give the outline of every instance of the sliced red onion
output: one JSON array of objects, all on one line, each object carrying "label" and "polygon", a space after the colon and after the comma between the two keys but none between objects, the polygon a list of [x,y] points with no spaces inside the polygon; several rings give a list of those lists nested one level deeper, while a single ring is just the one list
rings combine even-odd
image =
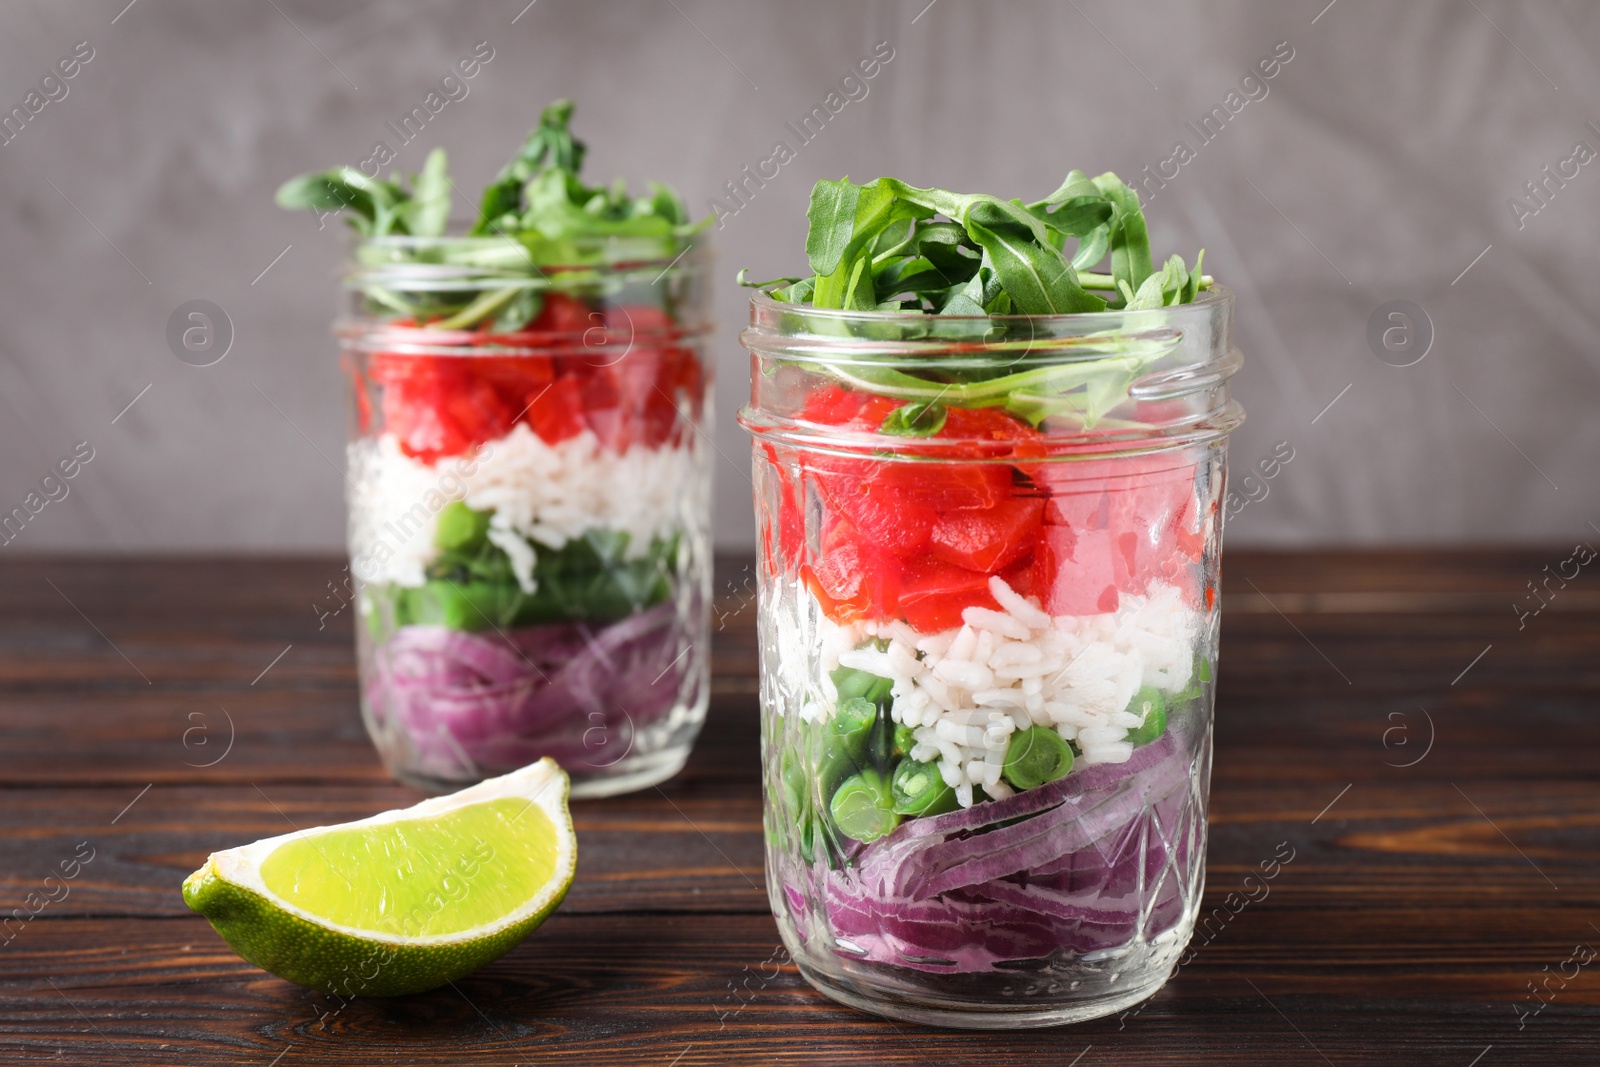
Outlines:
[{"label": "sliced red onion", "polygon": [[437,625],[416,625],[399,628],[385,648],[399,670],[440,671],[454,674],[463,670],[472,672],[491,682],[515,681],[525,676],[527,669],[524,659],[503,640],[491,640],[474,633]]},{"label": "sliced red onion", "polygon": [[1155,783],[1142,781],[1142,776],[1136,776],[1114,791],[1100,791],[1069,799],[1054,809],[1022,822],[961,841],[960,848],[950,848],[941,869],[929,871],[903,890],[916,899],[924,899],[950,890],[982,884],[1026,871],[1070,853],[1091,852],[1104,855],[1100,845],[1108,838],[1136,823],[1143,815]]},{"label": "sliced red onion", "polygon": [[[995,834],[1006,834],[993,849],[1003,848],[1007,842],[1032,835],[1028,826],[1042,814],[1067,805],[1067,820],[1115,794],[1117,785],[1154,767],[1172,764],[1174,744],[1169,733],[1150,745],[1140,747],[1125,763],[1094,765],[1047,784],[998,801],[991,801],[936,817],[908,820],[897,831],[868,848],[858,864],[863,882],[900,896],[946,867],[972,859],[991,849],[990,838]],[[1037,858],[1041,864],[1058,856],[1075,852],[1088,841]],[[1007,823],[1015,825],[1001,830],[986,829]]]},{"label": "sliced red onion", "polygon": [[[1194,808],[1190,803],[1190,765],[1170,733],[1118,765],[1094,765],[1042,787],[938,817],[912,820],[888,837],[863,849],[854,867],[831,871],[819,864],[810,881],[823,889],[827,915],[840,956],[937,973],[974,972],[1065,953],[1084,953],[1125,944],[1144,921],[1144,936],[1153,937],[1180,921],[1185,903],[1179,877],[1192,847]],[[791,911],[801,912],[790,885]]]},{"label": "sliced red onion", "polygon": [[606,626],[578,623],[549,624],[506,631],[469,632],[434,626],[403,626],[378,648],[367,692],[374,716],[404,734],[414,750],[419,769],[446,778],[481,776],[520,767],[548,755],[569,766],[607,767],[630,752],[636,732],[663,719],[679,701],[690,667],[683,653],[690,638],[670,601]]}]

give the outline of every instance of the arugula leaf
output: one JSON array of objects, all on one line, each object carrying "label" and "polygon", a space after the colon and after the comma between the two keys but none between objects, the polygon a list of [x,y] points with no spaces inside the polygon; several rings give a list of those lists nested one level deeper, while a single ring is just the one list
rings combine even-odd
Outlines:
[{"label": "arugula leaf", "polygon": [[342,170],[337,170],[301,175],[286,182],[277,189],[275,198],[278,205],[286,210],[336,211],[346,207],[352,208],[370,222],[373,215],[370,199],[343,179]]},{"label": "arugula leaf", "polygon": [[[1152,264],[1146,226],[1136,191],[1109,172],[1093,179],[1074,169],[1052,194],[1035,202],[917,187],[886,176],[860,186],[845,179],[816,182],[808,208],[807,256],[813,272],[808,295],[814,308],[863,310],[873,307],[941,314],[1070,314],[1128,307],[1164,306],[1192,300],[1209,280],[1169,261],[1159,273]],[[804,299],[797,280],[783,279],[784,299]],[[1161,272],[1160,287],[1139,295],[1147,280]],[[1109,274],[1092,271],[1110,254]],[[869,274],[873,300],[867,298]]]},{"label": "arugula leaf", "polygon": [[1102,195],[1100,188],[1091,181],[1083,171],[1075,168],[1070,170],[1060,186],[1046,198],[1031,205],[1030,209],[1043,207],[1056,208],[1075,200],[1096,198]]},{"label": "arugula leaf", "polygon": [[515,179],[502,179],[487,185],[481,201],[479,217],[469,232],[469,236],[481,236],[497,232],[504,232],[507,227],[516,228],[517,211],[520,206],[522,183]]},{"label": "arugula leaf", "polygon": [[277,190],[276,200],[280,207],[290,210],[338,211],[346,207],[355,212],[347,218],[351,226],[364,236],[379,236],[391,233],[408,233],[400,210],[411,197],[398,183],[371,178],[355,168],[341,167],[328,171],[300,176],[285,183]]},{"label": "arugula leaf", "polygon": [[1153,267],[1146,226],[1136,191],[1126,185],[1112,172],[1107,172],[1092,180],[1094,184],[1113,205],[1115,213],[1111,221],[1110,240],[1113,276],[1121,283],[1125,281],[1130,289],[1137,289],[1153,271]]},{"label": "arugula leaf", "polygon": [[1203,283],[1203,277],[1201,270],[1204,254],[1203,248],[1197,253],[1194,267],[1177,300],[1179,304],[1191,302],[1195,300],[1199,289]]},{"label": "arugula leaf", "polygon": [[[808,209],[807,255],[813,274],[803,278],[777,278],[763,286],[777,302],[816,308],[896,313],[863,323],[819,317],[810,329],[889,342],[931,337],[984,345],[981,355],[954,361],[931,361],[926,369],[891,368],[845,357],[825,364],[826,372],[847,386],[902,401],[879,429],[889,435],[937,433],[948,407],[996,407],[1036,426],[1047,418],[1089,428],[1128,398],[1128,388],[1143,369],[1172,351],[1173,339],[1130,334],[1120,322],[1078,338],[1053,338],[1045,350],[1031,331],[1003,318],[1156,309],[1193,301],[1211,280],[1175,254],[1155,268],[1138,194],[1112,173],[1092,178],[1074,169],[1052,194],[1035,202],[917,187],[885,176],[861,186],[847,180],[817,182]],[[1058,365],[1049,356],[1070,346],[1076,358]]]},{"label": "arugula leaf", "polygon": [[966,281],[979,268],[980,256],[975,254],[963,227],[953,222],[917,224],[914,236],[916,254],[927,261],[953,285]]},{"label": "arugula leaf", "polygon": [[939,309],[939,314],[957,316],[981,316],[987,314],[986,308],[964,292],[954,292]]},{"label": "arugula leaf", "polygon": [[543,308],[544,300],[542,293],[533,287],[524,287],[502,308],[492,323],[495,331],[508,332],[520,330],[536,317]]},{"label": "arugula leaf", "polygon": [[875,290],[880,303],[907,294],[919,299],[916,309],[920,310],[920,298],[940,293],[953,287],[948,276],[934,267],[930,261],[921,257],[898,259],[876,273]]},{"label": "arugula leaf", "polygon": [[549,105],[541,113],[539,123],[529,134],[518,152],[502,169],[485,191],[480,207],[479,218],[470,231],[469,235],[483,235],[495,232],[511,232],[521,228],[518,214],[524,185],[536,175],[550,169],[565,171],[574,174],[580,169],[587,147],[572,136],[568,127],[575,106],[564,98]]},{"label": "arugula leaf", "polygon": [[844,307],[844,299],[849,290],[850,281],[853,275],[854,264],[841,261],[829,275],[816,275],[811,298],[814,306],[821,309],[839,309]]},{"label": "arugula leaf", "polygon": [[816,279],[809,277],[796,281],[787,287],[772,291],[771,295],[779,301],[794,304],[802,304],[811,299],[813,295]]},{"label": "arugula leaf", "polygon": [[877,304],[868,268],[869,260],[863,256],[852,261],[850,278],[845,286],[843,302],[843,308],[850,310],[876,310]]},{"label": "arugula leaf", "polygon": [[1103,310],[1105,300],[1086,292],[1078,285],[1072,266],[1056,250],[1028,240],[1028,235],[1008,226],[993,229],[973,219],[967,223],[967,230],[985,251],[993,265],[995,275],[1010,298],[1010,303],[1017,313],[1034,315],[1063,314]]},{"label": "arugula leaf", "polygon": [[[1100,262],[1105,256],[1110,246],[1110,219],[1105,223],[1098,226],[1082,237],[1071,261],[1075,270],[1081,271]],[[1080,285],[1085,283],[1080,277]]]},{"label": "arugula leaf", "polygon": [[[813,300],[815,307],[873,311],[878,301],[868,298],[876,289],[875,279],[890,258],[873,255],[883,239],[894,245],[896,235],[930,214],[926,209],[901,200],[881,181],[858,187],[844,183],[827,183],[820,197],[814,189],[812,206],[825,229],[820,240],[811,240],[820,232],[814,224],[807,246],[817,252],[812,265],[835,265],[825,276],[820,270]],[[846,207],[851,209],[847,240],[840,246],[835,238],[845,231],[840,220]],[[853,190],[853,197],[839,186]]]},{"label": "arugula leaf", "polygon": [[1080,171],[1072,170],[1058,189],[1044,200],[1028,205],[1028,210],[1047,225],[1065,236],[1081,238],[1108,223],[1116,210],[1101,190]]},{"label": "arugula leaf", "polygon": [[897,408],[887,416],[879,428],[880,433],[902,436],[930,436],[939,432],[945,425],[947,418],[947,410],[943,405],[933,402],[917,402],[903,405]]},{"label": "arugula leaf", "polygon": [[846,179],[838,182],[819,180],[813,188],[807,214],[809,224],[806,251],[813,272],[819,276],[832,275],[838,268],[855,228],[856,209],[860,190]]},{"label": "arugula leaf", "polygon": [[736,277],[736,284],[742,287],[766,289],[781,285],[785,286],[793,284],[803,279],[796,277],[783,277],[762,281],[749,281],[748,276],[749,272],[748,268],[741,268]]},{"label": "arugula leaf", "polygon": [[587,149],[570,131],[573,103],[560,99],[542,110],[538,123],[480,197],[477,219],[464,239],[447,238],[453,188],[444,151],[434,148],[409,183],[370,176],[355,168],[343,167],[292,178],[277,191],[276,201],[284,208],[340,213],[363,238],[405,235],[438,239],[415,244],[363,243],[355,254],[362,265],[375,268],[407,264],[440,264],[507,277],[505,286],[434,289],[363,284],[369,310],[416,320],[418,324],[450,329],[489,326],[501,330],[519,330],[537,314],[550,287],[593,294],[601,278],[592,268],[619,261],[674,261],[694,234],[712,221],[709,217],[691,225],[683,199],[667,186],[652,181],[644,195],[632,196],[624,180],[593,188],[578,177]]},{"label": "arugula leaf", "polygon": [[443,149],[434,148],[426,158],[422,172],[412,179],[412,197],[401,210],[411,234],[421,236],[444,236],[450,212],[451,189],[447,172],[447,159]]},{"label": "arugula leaf", "polygon": [[914,228],[915,218],[908,213],[884,227],[872,243],[872,254],[875,262],[905,255],[914,247],[915,237]]}]

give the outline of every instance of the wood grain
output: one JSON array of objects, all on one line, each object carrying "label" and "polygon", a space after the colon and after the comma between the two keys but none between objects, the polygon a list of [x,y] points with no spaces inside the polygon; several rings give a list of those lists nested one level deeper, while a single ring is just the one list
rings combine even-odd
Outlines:
[{"label": "wood grain", "polygon": [[[973,1035],[893,1025],[828,1003],[783,962],[763,891],[752,594],[747,560],[721,560],[713,649],[715,692],[705,734],[685,772],[659,790],[577,806],[580,874],[564,908],[523,947],[451,989],[396,1001],[339,1003],[286,984],[239,961],[177,895],[177,882],[211,850],[302,826],[354,818],[417,799],[385,776],[359,723],[348,613],[320,622],[312,606],[343,565],[336,560],[10,560],[0,568],[0,913],[16,906],[82,841],[96,850],[66,899],[49,905],[0,948],[0,1063],[213,1064],[329,1063],[980,1064],[1259,1064],[1536,1064],[1592,1062],[1600,1025],[1600,966],[1590,965],[1535,1016],[1528,988],[1583,943],[1600,945],[1600,593],[1576,581],[1521,627],[1511,605],[1569,549],[1229,554],[1226,571],[1206,913],[1214,917],[1191,962],[1139,1014],[1052,1032]],[[1230,893],[1282,841],[1296,850],[1265,898],[1230,912]]]}]

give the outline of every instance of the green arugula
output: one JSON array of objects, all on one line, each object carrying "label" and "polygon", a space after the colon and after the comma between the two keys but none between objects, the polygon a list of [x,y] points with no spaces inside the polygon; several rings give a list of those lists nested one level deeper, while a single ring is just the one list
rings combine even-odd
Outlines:
[{"label": "green arugula", "polygon": [[439,265],[493,278],[494,285],[438,288],[436,271],[406,290],[363,282],[369,310],[442,329],[484,328],[518,330],[540,312],[544,293],[558,284],[565,291],[592,289],[599,284],[599,268],[616,261],[673,260],[710,218],[691,224],[684,200],[669,187],[652,181],[644,195],[632,196],[623,180],[604,187],[589,187],[578,177],[587,149],[569,130],[574,104],[560,99],[546,108],[520,148],[482,193],[477,219],[463,238],[447,237],[454,188],[443,149],[433,149],[417,175],[380,179],[348,166],[299,176],[281,185],[275,199],[284,209],[340,213],[362,238],[426,238],[422,241],[364,241],[356,253],[359,264],[373,268]]},{"label": "green arugula", "polygon": [[1114,329],[1071,339],[1052,339],[1051,350],[1079,349],[1071,363],[1042,360],[1030,331],[996,317],[1153,310],[1192,302],[1212,280],[1200,272],[1203,250],[1191,271],[1177,254],[1156,268],[1137,192],[1111,172],[1092,178],[1074,169],[1052,194],[1036,202],[921,188],[884,176],[861,186],[847,180],[818,180],[810,196],[806,247],[811,275],[750,282],[742,271],[738,282],[763,289],[779,302],[819,310],[902,312],[911,314],[867,322],[816,321],[810,328],[886,341],[932,338],[982,342],[990,362],[968,360],[958,372],[936,366],[915,373],[850,358],[824,364],[826,370],[844,384],[903,402],[878,431],[890,435],[929,435],[942,428],[944,407],[999,407],[1035,426],[1049,417],[1068,417],[1088,428],[1123,400],[1142,369],[1171,350],[1171,341]]},{"label": "green arugula", "polygon": [[[806,249],[812,276],[757,283],[779,300],[820,309],[908,311],[947,315],[1047,315],[1169,306],[1190,301],[1210,281],[1174,255],[1159,271],[1153,266],[1146,223],[1136,191],[1110,172],[1092,179],[1074,169],[1052,195],[1034,203],[910,186],[894,178],[880,178],[864,185],[824,179],[815,183],[809,204]],[[1093,271],[1109,255],[1109,272]]]},{"label": "green arugula", "polygon": [[913,402],[898,407],[886,417],[878,432],[897,436],[930,436],[936,434],[944,427],[947,417],[947,411],[943,405],[933,402]]},{"label": "green arugula", "polygon": [[276,204],[287,210],[309,209],[320,214],[350,210],[347,221],[356,232],[366,237],[391,235],[442,236],[450,205],[445,152],[434,148],[425,161],[423,173],[412,178],[410,189],[399,180],[381,180],[348,166],[292,178],[277,189]]}]

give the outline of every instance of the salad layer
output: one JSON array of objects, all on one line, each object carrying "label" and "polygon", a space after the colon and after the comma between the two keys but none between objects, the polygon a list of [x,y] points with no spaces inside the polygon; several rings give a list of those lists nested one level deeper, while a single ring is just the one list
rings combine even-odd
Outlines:
[{"label": "salad layer", "polygon": [[383,432],[351,445],[350,540],[375,645],[365,687],[374,722],[411,772],[443,780],[470,780],[551,756],[576,773],[600,773],[636,752],[693,692],[701,663],[684,652],[693,642],[700,597],[689,566],[704,504],[705,465],[693,429],[705,388],[692,350],[638,347],[608,358],[374,355],[370,375],[382,385]]},{"label": "salad layer", "polygon": [[1054,617],[996,576],[989,592],[1001,609],[970,606],[960,627],[922,634],[902,620],[836,623],[800,581],[774,595],[778,674],[770,688],[780,725],[780,821],[789,844],[779,863],[787,915],[804,937],[825,934],[827,945],[841,956],[931,973],[991,972],[1025,960],[1040,965],[1159,939],[1182,921],[1194,896],[1204,808],[1193,790],[1205,758],[1205,683],[1211,677],[1206,619],[1170,584],[1153,581],[1145,593],[1122,596],[1117,611]]},{"label": "salad layer", "polygon": [[635,751],[642,732],[666,720],[684,698],[697,666],[683,654],[686,627],[674,603],[664,603],[612,624],[558,623],[479,633],[432,625],[404,626],[375,651],[374,668],[366,682],[368,702],[380,724],[398,731],[405,741],[413,770],[440,779],[459,779],[498,769],[519,767],[546,756],[580,773],[612,766]]},{"label": "salad layer", "polygon": [[557,550],[595,530],[625,537],[622,557],[635,560],[648,556],[652,544],[671,539],[683,520],[683,489],[690,481],[696,459],[690,444],[653,447],[638,443],[615,452],[587,427],[562,440],[548,441],[523,422],[461,456],[442,456],[430,463],[407,455],[396,434],[359,440],[351,445],[350,539],[360,578],[373,583],[417,588],[428,581],[427,569],[440,553],[435,534],[446,502],[457,501],[488,518],[484,537],[505,554],[518,585],[527,594],[537,591],[534,571],[540,550]]},{"label": "salad layer", "polygon": [[1199,622],[1175,587],[1155,582],[1147,594],[1124,597],[1115,613],[1052,617],[994,575],[988,588],[1001,610],[975,606],[964,609],[961,627],[922,635],[903,622],[834,624],[824,618],[822,630],[822,700],[801,712],[815,718],[831,718],[837,708],[838,688],[832,677],[840,668],[890,680],[890,721],[912,728],[911,760],[934,763],[962,807],[971,806],[975,786],[996,799],[1011,795],[1015,787],[1002,778],[1012,737],[1037,725],[1074,744],[1079,765],[1127,762],[1136,743],[1158,737],[1167,701],[1190,687]]},{"label": "salad layer", "polygon": [[814,937],[822,921],[829,947],[840,956],[928,973],[993,972],[1028,960],[1033,967],[1158,940],[1183,920],[1194,894],[1204,809],[1193,790],[1206,733],[1205,684],[1211,677],[1209,619],[1177,585],[1153,578],[1141,593],[1119,593],[1114,611],[1051,616],[1040,601],[992,574],[984,595],[997,606],[968,605],[958,626],[923,633],[903,619],[836,621],[802,580],[775,596],[777,659],[773,711],[799,721],[783,724],[779,773],[787,852],[782,863],[787,910],[798,932]]},{"label": "salad layer", "polygon": [[[951,814],[916,820],[902,834],[864,849],[853,869],[813,869],[833,950],[842,956],[928,973],[1018,973],[1017,964],[1028,961],[1027,975],[1049,984],[1062,961],[1110,953],[1122,955],[1121,967],[1135,967],[1139,958],[1127,954],[1131,942],[1155,943],[1180,925],[1195,894],[1195,865],[1203,832],[1203,810],[1191,795],[1193,767],[1171,738],[1162,738],[1122,764],[1096,766],[1053,784]],[[809,915],[796,914],[797,926],[811,936],[817,931]]]}]

